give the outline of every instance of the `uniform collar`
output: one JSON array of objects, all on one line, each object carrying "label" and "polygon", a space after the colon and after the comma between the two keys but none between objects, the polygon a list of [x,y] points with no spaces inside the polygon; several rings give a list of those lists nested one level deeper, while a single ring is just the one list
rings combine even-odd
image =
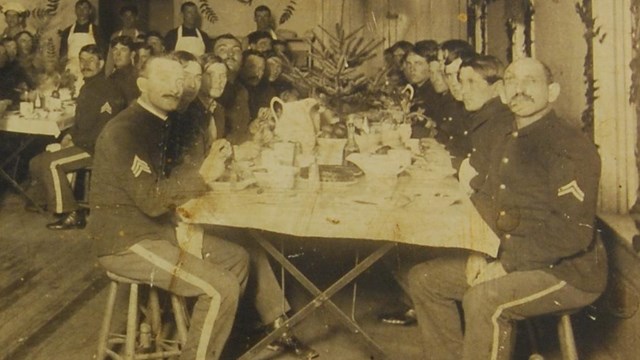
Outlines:
[{"label": "uniform collar", "polygon": [[515,120],[513,121],[513,125],[511,130],[508,134],[514,135],[518,137],[526,136],[534,132],[547,127],[553,124],[558,118],[554,110],[548,111],[548,113],[538,120],[522,128],[518,129]]},{"label": "uniform collar", "polygon": [[157,117],[165,122],[168,118],[168,114],[158,109],[154,106],[145,101],[144,101],[142,97],[141,97],[137,99],[137,103],[144,109]]},{"label": "uniform collar", "polygon": [[502,117],[504,113],[510,112],[506,106],[501,101],[499,97],[494,97],[488,101],[478,110],[470,115],[472,123],[469,130],[473,130],[490,120],[495,118]]}]

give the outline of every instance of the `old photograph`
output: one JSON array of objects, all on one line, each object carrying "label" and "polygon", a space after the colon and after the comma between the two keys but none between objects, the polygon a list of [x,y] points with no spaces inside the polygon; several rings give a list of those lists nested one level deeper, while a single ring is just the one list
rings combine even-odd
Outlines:
[{"label": "old photograph", "polygon": [[640,202],[638,198],[640,163],[640,0],[0,0],[0,360],[132,360],[137,359],[226,360],[309,359],[342,360],[636,360],[640,338]]}]

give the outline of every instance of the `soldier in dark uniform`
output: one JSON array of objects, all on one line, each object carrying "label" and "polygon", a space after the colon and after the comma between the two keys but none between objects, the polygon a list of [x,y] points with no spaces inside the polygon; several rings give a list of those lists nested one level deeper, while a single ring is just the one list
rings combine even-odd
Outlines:
[{"label": "soldier in dark uniform", "polygon": [[127,104],[131,103],[139,97],[140,93],[136,83],[137,75],[137,70],[133,63],[133,54],[134,42],[129,36],[121,35],[112,39],[110,43],[110,49],[113,60],[114,70],[109,76],[124,97]]},{"label": "soldier in dark uniform", "polygon": [[[425,40],[418,43],[406,53],[403,62],[403,69],[405,77],[414,89],[414,95],[411,103],[410,112],[417,112],[431,119],[434,115],[434,110],[438,107],[435,103],[438,97],[430,80],[430,61],[437,60],[438,46],[436,42],[431,40]],[[425,119],[419,119],[412,124],[412,138],[421,138],[425,137],[429,134],[428,125]]]},{"label": "soldier in dark uniform", "polygon": [[468,113],[465,109],[462,100],[461,86],[458,79],[459,69],[462,62],[476,55],[469,44],[461,40],[450,40],[441,44],[440,53],[443,65],[445,80],[449,89],[449,93],[442,98],[440,120],[436,120],[438,134],[436,138],[439,142],[443,143],[452,156],[452,164],[457,171],[461,162],[468,155],[471,150],[471,144],[468,135],[469,122],[468,117]]},{"label": "soldier in dark uniform", "polygon": [[[594,227],[600,167],[600,160],[594,144],[579,131],[557,117],[551,108],[559,93],[559,85],[554,83],[549,69],[537,60],[523,58],[509,66],[505,73],[505,96],[515,117],[514,125],[491,155],[488,177],[482,188],[472,198],[480,214],[501,239],[498,258],[488,263],[468,262],[469,254],[443,257],[415,266],[410,273],[410,288],[422,333],[425,354],[434,359],[484,359],[509,358],[512,347],[511,331],[516,320],[585,307],[599,297],[606,285],[607,269],[606,253]],[[465,327],[464,336],[456,301],[462,301]]]},{"label": "soldier in dark uniform", "polygon": [[87,45],[79,52],[80,68],[84,78],[84,84],[76,101],[76,109],[74,125],[61,141],[62,150],[51,152],[44,152],[36,156],[30,161],[29,170],[33,181],[30,190],[32,198],[38,205],[46,203],[48,211],[63,215],[59,220],[47,225],[48,229],[59,230],[81,228],[85,226],[84,212],[80,210],[65,174],[90,166],[96,140],[100,132],[108,121],[125,107],[125,102],[121,95],[110,80],[105,77],[103,71],[104,61],[100,49],[95,45]]},{"label": "soldier in dark uniform", "polygon": [[459,173],[459,180],[471,193],[480,189],[486,178],[489,166],[489,159],[492,151],[501,135],[512,129],[513,116],[510,110],[501,100],[499,96],[504,70],[504,66],[500,60],[492,56],[486,56],[478,55],[461,63],[459,79],[461,84],[463,101],[466,110],[470,113],[468,134],[472,147],[467,159],[462,162]]},{"label": "soldier in dark uniform", "polygon": [[197,296],[192,315],[186,344],[182,349],[181,359],[218,359],[233,325],[240,293],[246,283],[248,268],[248,255],[241,247],[205,234],[203,241],[202,258],[189,254],[179,248],[172,218],[174,209],[189,199],[203,193],[207,188],[206,184],[218,178],[225,170],[225,161],[231,154],[230,144],[223,139],[213,143],[210,153],[197,170],[188,163],[174,167],[170,178],[163,173],[166,160],[165,149],[168,135],[167,114],[177,108],[183,91],[184,74],[182,66],[174,57],[150,58],[137,81],[141,91],[141,97],[107,125],[97,141],[91,191],[92,220],[89,229],[98,249],[99,263],[109,271],[122,276],[149,283],[182,296]]}]

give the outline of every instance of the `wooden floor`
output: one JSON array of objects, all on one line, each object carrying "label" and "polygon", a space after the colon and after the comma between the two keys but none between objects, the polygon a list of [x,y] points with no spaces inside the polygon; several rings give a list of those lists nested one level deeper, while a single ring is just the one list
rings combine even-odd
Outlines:
[{"label": "wooden floor", "polygon": [[[54,220],[46,215],[28,213],[23,209],[24,203],[16,194],[4,194],[0,207],[0,359],[15,360],[83,360],[95,358],[96,341],[105,302],[107,281],[102,270],[97,265],[91,243],[83,230],[57,232],[46,230],[45,223]],[[354,307],[354,288],[349,286],[335,297],[338,306],[356,318],[365,331],[377,341],[392,359],[404,360],[423,359],[418,327],[396,327],[382,324],[377,321],[377,315],[391,304],[398,294],[383,266],[377,265],[358,280]],[[295,329],[300,338],[311,344],[321,353],[321,359],[341,359],[348,360],[373,359],[357,337],[338,325],[330,313],[320,308],[313,316]],[[329,244],[306,250],[306,264],[318,284],[328,283],[348,267],[353,260],[353,249],[331,249]],[[586,314],[577,319],[578,327],[576,331],[583,359],[626,359],[621,357],[609,355],[612,351],[599,343],[600,335],[595,321]],[[223,358],[234,359],[249,346],[247,326],[236,326]],[[308,294],[288,277],[286,283],[287,294],[294,308],[299,308],[310,299]],[[542,337],[541,346],[547,359],[558,359],[552,324],[546,327],[542,322],[542,333],[551,335]],[[527,359],[529,351],[524,337],[520,336],[517,347],[517,359]],[[265,349],[258,359],[295,359],[292,355],[272,353]],[[116,322],[123,325],[124,319],[121,313]]]}]

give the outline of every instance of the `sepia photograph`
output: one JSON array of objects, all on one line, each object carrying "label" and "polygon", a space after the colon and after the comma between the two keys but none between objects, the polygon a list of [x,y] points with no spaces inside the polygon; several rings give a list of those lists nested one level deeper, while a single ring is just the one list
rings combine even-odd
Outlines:
[{"label": "sepia photograph", "polygon": [[640,0],[0,0],[0,360],[312,360],[636,360],[640,341],[640,123]]}]

